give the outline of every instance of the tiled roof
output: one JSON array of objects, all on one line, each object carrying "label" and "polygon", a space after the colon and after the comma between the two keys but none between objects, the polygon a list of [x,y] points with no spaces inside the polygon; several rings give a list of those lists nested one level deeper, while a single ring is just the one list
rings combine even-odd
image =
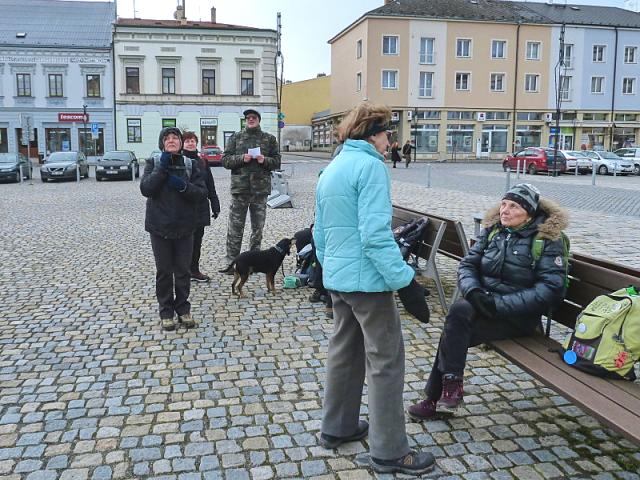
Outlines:
[{"label": "tiled roof", "polygon": [[571,4],[567,5],[561,4],[550,5],[545,3],[529,2],[525,4],[529,10],[533,11],[540,15],[550,19],[553,23],[560,24],[564,23],[568,25],[592,25],[599,26],[640,28],[640,14],[632,11],[616,7]]},{"label": "tiled roof", "polygon": [[178,20],[164,20],[146,19],[118,18],[115,26],[132,26],[147,27],[166,28],[205,29],[239,30],[262,31],[274,31],[269,29],[263,29],[252,27],[220,23],[216,23],[205,21],[187,21],[184,23]]},{"label": "tiled roof", "polygon": [[[2,0],[0,20],[0,45],[15,45],[33,47],[88,47],[109,48],[111,43],[112,24],[115,17],[115,3],[110,2],[40,0]],[[19,33],[26,33],[23,39],[15,36]]]}]

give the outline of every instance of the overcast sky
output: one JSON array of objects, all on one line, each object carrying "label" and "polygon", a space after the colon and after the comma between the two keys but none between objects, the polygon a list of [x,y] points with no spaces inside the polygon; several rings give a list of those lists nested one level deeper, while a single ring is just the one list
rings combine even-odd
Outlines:
[{"label": "overcast sky", "polygon": [[[326,41],[332,37],[366,12],[383,5],[384,0],[185,0],[187,20],[210,20],[210,7],[215,6],[217,10],[217,22],[275,29],[277,12],[282,12],[282,51],[284,59],[284,77],[289,80],[296,81],[313,78],[320,72],[330,74],[330,47]],[[133,6],[135,2],[136,18],[172,19],[176,6],[180,0],[117,0],[118,16],[133,18]],[[583,0],[569,3],[624,7],[624,0]]]}]

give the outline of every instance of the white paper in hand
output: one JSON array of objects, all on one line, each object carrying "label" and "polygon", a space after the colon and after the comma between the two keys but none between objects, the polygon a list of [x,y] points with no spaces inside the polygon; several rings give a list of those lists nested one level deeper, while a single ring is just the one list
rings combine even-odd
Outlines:
[{"label": "white paper in hand", "polygon": [[253,158],[255,158],[261,155],[261,151],[260,147],[255,147],[257,148],[252,148],[248,149],[248,155],[249,155]]}]

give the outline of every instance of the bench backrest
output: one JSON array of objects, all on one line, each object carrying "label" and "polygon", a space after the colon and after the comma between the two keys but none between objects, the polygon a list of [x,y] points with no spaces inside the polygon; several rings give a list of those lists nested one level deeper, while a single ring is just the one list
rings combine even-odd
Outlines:
[{"label": "bench backrest", "polygon": [[[441,220],[429,218],[429,221],[423,232],[422,236],[414,253],[419,257],[427,260],[432,259],[435,254],[434,247],[438,248],[439,243],[441,243],[443,234],[441,230],[444,223]],[[417,212],[409,211],[405,209],[398,209],[394,208],[392,219],[392,228],[402,225],[416,218],[421,218],[427,216]]]},{"label": "bench backrest", "polygon": [[608,293],[632,285],[640,287],[640,271],[601,259],[580,254],[573,254],[570,263],[570,282],[564,302],[559,309],[554,312],[553,320],[573,329],[578,313],[597,296]]},{"label": "bench backrest", "polygon": [[[394,205],[393,210],[394,221],[398,220],[398,224],[394,224],[394,227],[400,224],[405,223],[415,218],[425,217],[429,218],[430,223],[437,225],[436,232],[442,222],[445,226],[444,233],[438,247],[438,252],[452,259],[459,261],[468,253],[468,242],[461,222],[441,216],[417,211]],[[428,258],[419,253],[420,258]]]}]

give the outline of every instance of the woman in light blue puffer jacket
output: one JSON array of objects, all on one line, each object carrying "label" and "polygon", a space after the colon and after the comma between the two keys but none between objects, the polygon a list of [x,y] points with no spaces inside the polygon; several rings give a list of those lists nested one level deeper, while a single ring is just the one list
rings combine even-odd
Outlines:
[{"label": "woman in light blue puffer jacket", "polygon": [[[335,327],[329,346],[320,443],[327,448],[335,448],[345,442],[357,441],[369,435],[371,465],[377,472],[419,474],[433,467],[434,458],[431,453],[410,451],[406,434],[402,395],[404,384],[404,349],[400,320],[393,295],[394,290],[416,291],[423,296],[421,288],[413,278],[416,272],[404,262],[391,230],[392,206],[390,194],[390,179],[383,155],[389,145],[389,122],[391,115],[389,108],[363,103],[350,112],[339,126],[338,135],[344,147],[321,174],[317,186],[315,223],[313,233],[317,257],[323,269],[323,284],[331,292]],[[368,422],[358,419],[365,373],[367,377],[370,428]]]}]

